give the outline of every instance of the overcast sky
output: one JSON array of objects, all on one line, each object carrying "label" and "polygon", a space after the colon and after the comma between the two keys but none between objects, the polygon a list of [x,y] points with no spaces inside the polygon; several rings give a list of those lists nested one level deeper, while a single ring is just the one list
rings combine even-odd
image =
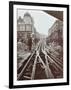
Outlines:
[{"label": "overcast sky", "polygon": [[51,27],[56,20],[57,19],[52,16],[48,14],[43,11],[37,10],[25,10],[23,9],[19,10],[18,8],[18,18],[20,15],[23,19],[24,14],[27,12],[31,15],[34,21],[34,25],[37,31],[38,32],[42,34],[47,35],[48,33],[49,28]]}]

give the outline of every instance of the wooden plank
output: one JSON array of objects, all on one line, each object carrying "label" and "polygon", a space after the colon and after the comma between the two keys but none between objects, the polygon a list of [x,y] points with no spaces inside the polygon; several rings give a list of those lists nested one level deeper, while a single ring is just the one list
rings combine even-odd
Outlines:
[{"label": "wooden plank", "polygon": [[47,46],[49,47],[45,46],[47,51],[50,51],[56,55],[59,55],[59,53],[53,49],[54,48]]},{"label": "wooden plank", "polygon": [[51,59],[51,63],[52,62],[62,71],[61,65],[60,67],[49,55],[47,55],[49,59],[50,61]]},{"label": "wooden plank", "polygon": [[59,58],[55,57],[56,56],[52,53],[49,53],[46,49],[46,52],[50,54],[54,59],[54,61],[58,62],[60,65],[64,65],[63,64],[60,60]]},{"label": "wooden plank", "polygon": [[26,60],[27,58],[28,60],[28,58],[30,55],[30,53],[26,59],[21,60],[20,65],[17,69],[18,71],[19,69]]},{"label": "wooden plank", "polygon": [[[44,53],[46,61],[46,67],[48,71],[48,78],[54,78],[54,77],[49,67],[49,64],[47,58],[47,53],[46,52],[42,50],[43,54]],[[44,50],[45,50],[45,49],[44,48]]]},{"label": "wooden plank", "polygon": [[23,73],[23,72],[27,66],[35,52],[33,52],[31,56],[25,65],[22,70],[18,76],[18,80],[19,80]]},{"label": "wooden plank", "polygon": [[33,67],[31,76],[31,80],[34,79],[35,75],[36,66],[37,62],[37,57],[39,57],[39,54],[41,42],[40,41],[36,50],[36,57],[35,58]]},{"label": "wooden plank", "polygon": [[27,76],[22,76],[25,78],[30,80],[31,78]]},{"label": "wooden plank", "polygon": [[31,80],[34,79],[36,67],[37,60],[37,56],[36,54],[36,58],[35,58],[33,67],[31,76]]},{"label": "wooden plank", "polygon": [[49,78],[48,73],[48,72],[47,68],[45,64],[39,55],[39,60],[42,64],[45,69],[45,73],[47,78]]}]

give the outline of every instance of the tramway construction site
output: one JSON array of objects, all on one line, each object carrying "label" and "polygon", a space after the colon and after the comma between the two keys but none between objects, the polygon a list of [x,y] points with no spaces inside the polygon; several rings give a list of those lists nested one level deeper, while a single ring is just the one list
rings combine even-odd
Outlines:
[{"label": "tramway construction site", "polygon": [[[49,15],[51,15],[57,18],[57,19],[52,26],[48,31],[48,34],[47,35],[43,35],[40,33],[38,31],[34,25],[34,21],[32,16],[31,18],[31,16],[28,12],[24,14],[24,19],[23,19],[20,17],[18,18],[17,23],[18,30],[17,31],[17,80],[31,80],[48,79],[52,79],[63,78],[63,21],[61,17],[60,19],[56,13],[56,16],[52,13],[50,12],[46,12],[44,13],[49,13]],[[61,11],[60,14],[62,15]],[[53,12],[55,13],[57,12]]]}]

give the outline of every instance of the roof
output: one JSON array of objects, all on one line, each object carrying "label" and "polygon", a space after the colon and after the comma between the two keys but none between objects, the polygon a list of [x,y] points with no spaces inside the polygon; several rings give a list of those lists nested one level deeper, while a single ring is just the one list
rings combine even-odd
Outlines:
[{"label": "roof", "polygon": [[20,15],[17,21],[18,22],[23,23],[24,22],[22,18],[21,17]]},{"label": "roof", "polygon": [[31,17],[31,16],[27,11],[24,15],[24,16],[28,16]]}]

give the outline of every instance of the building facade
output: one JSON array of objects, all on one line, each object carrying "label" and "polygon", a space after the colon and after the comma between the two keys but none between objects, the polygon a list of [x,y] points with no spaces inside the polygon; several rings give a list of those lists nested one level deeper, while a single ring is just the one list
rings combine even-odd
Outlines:
[{"label": "building facade", "polygon": [[59,30],[62,31],[63,29],[63,22],[59,20],[56,20],[55,22],[49,30],[48,32],[48,36],[49,36],[54,32]]},{"label": "building facade", "polygon": [[34,33],[34,23],[33,19],[29,13],[28,12],[24,14],[23,18],[19,17],[17,21],[17,40],[20,41],[25,42],[25,39],[27,43],[27,38],[31,37],[32,33]]},{"label": "building facade", "polygon": [[53,43],[54,41],[55,44],[63,46],[63,21],[57,20],[55,22],[49,30],[48,33],[47,43]]}]

